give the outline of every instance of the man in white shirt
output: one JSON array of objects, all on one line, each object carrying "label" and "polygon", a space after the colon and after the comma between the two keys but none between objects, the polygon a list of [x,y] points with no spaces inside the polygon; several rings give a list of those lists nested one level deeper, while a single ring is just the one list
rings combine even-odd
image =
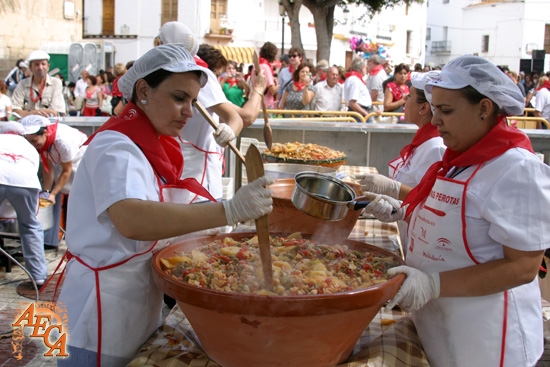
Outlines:
[{"label": "man in white shirt", "polygon": [[342,102],[343,90],[342,85],[338,83],[339,73],[338,68],[333,66],[329,68],[326,74],[326,79],[317,83],[314,87],[315,93],[313,104],[315,110],[324,111],[340,111],[342,108]]},{"label": "man in white shirt", "polygon": [[76,111],[80,111],[82,108],[84,101],[86,98],[86,89],[88,85],[87,86],[86,78],[89,74],[86,70],[82,70],[81,73],[81,78],[76,81],[75,85],[74,94],[75,98],[74,102],[75,108]]},{"label": "man in white shirt", "polygon": [[388,77],[384,69],[384,61],[379,55],[373,55],[368,58],[367,64],[367,73],[368,71],[367,87],[370,93],[373,102],[382,102],[382,104],[373,105],[373,111],[377,111],[383,112],[384,90],[383,83]]}]

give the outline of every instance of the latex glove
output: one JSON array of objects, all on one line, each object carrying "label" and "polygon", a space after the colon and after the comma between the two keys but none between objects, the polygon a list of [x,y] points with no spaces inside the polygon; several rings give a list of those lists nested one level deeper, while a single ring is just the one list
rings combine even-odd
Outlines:
[{"label": "latex glove", "polygon": [[386,307],[386,310],[391,310],[397,303],[405,311],[410,312],[418,310],[431,300],[439,297],[440,291],[440,280],[439,273],[425,273],[420,270],[407,266],[400,266],[389,269],[387,273],[390,277],[401,273],[406,274],[406,278],[401,287],[395,296]]},{"label": "latex glove", "polygon": [[[363,194],[370,203],[364,208],[364,212],[372,215],[382,222],[392,222],[403,219],[405,215],[406,211],[406,207],[401,207],[401,202],[391,197],[384,195],[376,194],[367,192]],[[395,210],[394,214],[392,212]]]},{"label": "latex glove", "polygon": [[401,183],[382,175],[378,174],[366,174],[362,175],[357,175],[352,178],[358,180],[361,185],[361,190],[364,191],[372,192],[389,196],[395,199],[399,199],[399,194],[401,186]]},{"label": "latex glove", "polygon": [[48,200],[54,204],[55,204],[56,200],[54,195],[46,191],[42,191],[39,196],[41,198]]},{"label": "latex glove", "polygon": [[220,123],[217,129],[214,133],[215,141],[216,139],[217,144],[223,147],[227,146],[229,142],[235,139],[235,134],[233,130],[226,124],[224,123]]},{"label": "latex glove", "polygon": [[274,183],[274,179],[267,175],[265,175],[240,188],[232,199],[223,202],[224,207],[227,219],[229,225],[235,225],[239,222],[244,222],[269,214],[273,208],[272,191],[264,186]]}]

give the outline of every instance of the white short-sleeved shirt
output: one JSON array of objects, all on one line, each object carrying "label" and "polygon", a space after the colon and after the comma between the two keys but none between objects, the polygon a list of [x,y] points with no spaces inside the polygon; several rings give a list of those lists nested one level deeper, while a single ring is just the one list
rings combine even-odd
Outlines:
[{"label": "white short-sleeved shirt", "polygon": [[[204,151],[219,153],[217,154],[208,154],[207,172],[203,185],[211,194],[214,198],[219,199],[223,196],[222,173],[223,175],[223,159],[224,149],[217,144],[213,135],[214,130],[198,110],[194,109],[194,114],[181,131],[180,136],[183,140],[190,142]],[[214,113],[210,108],[221,103],[229,103],[215,75],[210,70],[204,69],[208,76],[208,83],[199,91],[198,100],[210,113],[215,120],[219,123],[219,116]],[[182,177],[196,177],[196,173],[189,171],[191,165],[184,162],[184,169]],[[190,160],[188,153],[189,145],[182,145],[182,152],[184,156],[184,161]]]},{"label": "white short-sleeved shirt", "polygon": [[337,83],[332,87],[327,84],[326,80],[325,80],[318,83],[314,86],[315,94],[313,101],[313,109],[321,111],[340,111],[342,107],[342,103],[343,89],[341,84]]},{"label": "white short-sleeved shirt", "polygon": [[375,90],[378,91],[377,103],[378,102],[383,102],[384,100],[384,92],[383,83],[388,77],[385,71],[382,69],[375,75],[369,75],[367,79],[367,87],[370,93],[371,92]]},{"label": "white short-sleeved shirt", "polygon": [[351,100],[355,100],[359,105],[366,107],[370,107],[372,104],[372,100],[369,92],[366,85],[357,76],[351,76],[346,79],[344,85],[344,94],[345,102],[348,107]]},{"label": "white short-sleeved shirt", "polygon": [[[485,163],[469,183],[465,202],[466,216],[467,240],[474,256],[479,262],[483,263],[503,256],[501,245],[524,251],[533,251],[542,250],[550,247],[550,228],[545,221],[550,207],[550,167],[542,162],[533,154],[523,149],[516,148],[509,150],[500,156]],[[470,176],[476,167],[470,167],[456,176],[455,179],[462,180]]]},{"label": "white short-sleeved shirt", "polygon": [[71,186],[77,169],[87,147],[83,145],[87,138],[86,134],[74,128],[62,123],[58,123],[56,137],[52,145],[46,154],[47,158],[53,163],[55,175],[56,179],[60,175],[62,168],[61,163],[72,162],[72,170],[70,178],[61,191],[68,194],[71,190]]},{"label": "white short-sleeved shirt", "polygon": [[539,112],[541,112],[542,117],[546,119],[546,120],[550,120],[550,92],[547,88],[543,88],[539,90],[538,90],[536,95],[535,106],[535,110]]},{"label": "white short-sleeved shirt", "polygon": [[0,119],[6,117],[7,115],[7,107],[11,107],[12,105],[11,100],[7,95],[3,94],[1,95],[0,96]]},{"label": "white short-sleeved shirt", "polygon": [[430,166],[434,163],[441,160],[446,149],[446,148],[441,137],[435,137],[426,141],[416,148],[407,160],[398,170],[395,174],[394,179],[410,187],[416,187]]},{"label": "white short-sleeved shirt", "polygon": [[22,136],[11,134],[0,134],[0,184],[4,185],[40,189],[41,187],[38,177],[39,157],[37,150]]}]

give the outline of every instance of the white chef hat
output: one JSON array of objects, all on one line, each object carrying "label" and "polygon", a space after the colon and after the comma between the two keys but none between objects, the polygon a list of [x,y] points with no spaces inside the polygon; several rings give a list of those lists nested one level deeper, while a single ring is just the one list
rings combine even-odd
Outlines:
[{"label": "white chef hat", "polygon": [[187,50],[180,46],[171,44],[166,45],[161,45],[150,50],[136,60],[133,66],[119,79],[118,86],[123,95],[127,100],[131,100],[134,86],[137,81],[158,70],[163,69],[170,72],[179,73],[194,71],[201,71],[200,84],[202,88],[207,83],[207,75],[204,68],[197,65],[194,60],[193,56]]},{"label": "white chef hat", "polygon": [[424,91],[425,96],[427,101],[431,104],[432,97],[431,93],[426,92],[425,89],[426,83],[433,79],[434,78],[438,77],[441,71],[439,70],[433,70],[428,72],[422,73],[411,79],[412,86],[417,89],[420,90]]},{"label": "white chef hat", "polygon": [[435,86],[447,89],[459,89],[470,86],[494,102],[509,116],[513,116],[522,115],[524,110],[524,99],[518,87],[512,80],[493,64],[487,60],[483,58],[471,55],[464,55],[454,59],[444,66],[439,76],[434,78],[425,85],[425,91],[431,93],[432,87]]},{"label": "white chef hat", "polygon": [[186,25],[180,22],[173,21],[165,23],[161,28],[158,35],[163,44],[174,44],[182,46],[186,49],[194,56],[197,54],[199,47],[199,43],[198,39],[192,30]]},{"label": "white chef hat", "polygon": [[45,127],[52,123],[46,118],[42,116],[38,115],[28,115],[20,120],[20,124],[22,125],[23,129],[23,134],[27,135],[30,134],[34,134],[38,132],[40,128]]},{"label": "white chef hat", "polygon": [[14,134],[23,135],[25,134],[24,129],[21,123],[13,121],[8,121],[6,122],[0,123],[0,134],[5,134],[10,133]]}]

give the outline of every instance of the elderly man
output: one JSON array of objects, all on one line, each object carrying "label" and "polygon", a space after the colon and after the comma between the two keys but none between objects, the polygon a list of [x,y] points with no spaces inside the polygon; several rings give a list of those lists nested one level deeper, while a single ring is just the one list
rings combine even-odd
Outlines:
[{"label": "elderly man", "polygon": [[15,212],[18,222],[22,250],[26,268],[38,286],[43,285],[47,275],[47,265],[43,245],[43,230],[37,216],[39,201],[40,183],[38,178],[39,156],[37,152],[26,140],[23,136],[23,125],[10,121],[0,125],[0,209],[0,216],[11,216],[2,210],[9,208],[8,201]]},{"label": "elderly man", "polygon": [[333,66],[328,69],[325,80],[318,83],[314,86],[315,94],[313,102],[314,109],[320,111],[338,111],[342,109],[343,86],[338,82],[339,76],[339,71],[337,67]]},{"label": "elderly man", "polygon": [[86,89],[88,86],[86,78],[89,74],[87,70],[83,69],[81,72],[81,77],[76,81],[75,86],[74,93],[75,99],[74,103],[76,111],[81,111],[86,97]]},{"label": "elderly man", "polygon": [[293,81],[293,73],[302,62],[303,60],[304,52],[301,48],[297,47],[291,47],[289,51],[290,62],[289,66],[280,70],[278,78],[278,83],[279,87],[278,92],[278,100],[281,101],[284,92],[284,88]]},{"label": "elderly man", "polygon": [[372,105],[371,96],[364,80],[364,76],[366,69],[365,60],[361,57],[357,57],[352,60],[349,72],[345,74],[346,78],[344,85],[344,95],[347,108],[348,106],[348,111],[354,111],[360,113],[363,117],[367,116],[371,109]]},{"label": "elderly man", "polygon": [[32,76],[24,79],[18,84],[11,98],[13,112],[18,114],[23,117],[29,115],[38,115],[46,117],[57,116],[66,114],[66,105],[62,90],[63,88],[61,80],[48,75],[50,65],[49,61],[50,57],[46,52],[39,50],[31,52],[27,61]]},{"label": "elderly man", "polygon": [[385,94],[383,87],[383,83],[388,77],[384,69],[384,61],[379,55],[373,55],[369,57],[367,64],[368,77],[367,80],[367,87],[370,93],[371,99],[374,102],[382,102],[382,104],[377,105],[373,105],[373,111],[378,111],[383,112],[383,103]]},{"label": "elderly man", "polygon": [[316,84],[325,80],[326,80],[327,76],[327,72],[329,67],[328,61],[326,60],[320,60],[316,66],[316,73],[314,81],[314,84]]}]

